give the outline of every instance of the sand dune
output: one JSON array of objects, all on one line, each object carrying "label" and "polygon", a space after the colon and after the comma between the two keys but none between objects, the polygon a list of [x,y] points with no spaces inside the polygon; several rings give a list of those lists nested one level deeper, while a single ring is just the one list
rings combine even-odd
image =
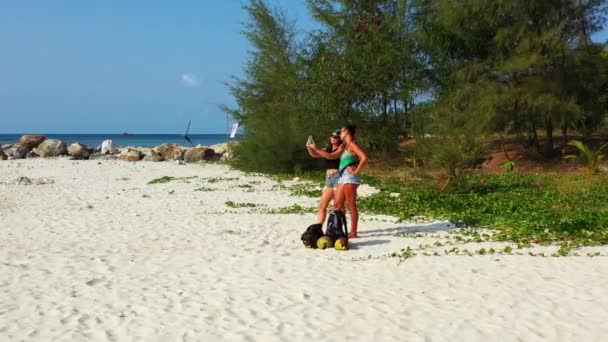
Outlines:
[{"label": "sand dune", "polygon": [[[364,215],[360,239],[354,240],[350,252],[305,249],[299,240],[300,233],[315,220],[315,214],[269,214],[262,211],[295,205],[316,206],[316,199],[292,196],[273,180],[257,175],[248,175],[217,164],[176,165],[171,163],[71,161],[62,158],[0,161],[0,341],[211,341],[215,340],[296,341],[303,340],[418,341],[600,341],[608,337],[608,263],[605,257],[538,258],[510,255],[415,257],[401,263],[389,254],[417,241],[393,236],[396,231],[444,231],[450,228],[448,222],[396,223],[392,218]],[[183,177],[164,184],[147,184],[150,180],[164,176]],[[15,184],[18,178],[45,179],[47,184]],[[254,203],[257,207],[229,208],[225,202]]]}]

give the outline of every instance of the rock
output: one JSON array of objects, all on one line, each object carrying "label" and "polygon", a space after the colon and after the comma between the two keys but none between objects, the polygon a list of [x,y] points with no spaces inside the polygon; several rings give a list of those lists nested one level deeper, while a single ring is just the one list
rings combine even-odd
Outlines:
[{"label": "rock", "polygon": [[164,160],[183,160],[184,154],[180,146],[174,143],[168,143],[155,147],[151,149],[151,153],[161,156]]},{"label": "rock", "polygon": [[209,146],[209,148],[212,148],[219,157],[220,160],[228,160],[232,159],[234,147],[239,143],[237,142],[225,142],[227,143],[223,143]]},{"label": "rock", "polygon": [[94,153],[89,156],[89,160],[108,160],[115,159],[114,157],[107,154],[99,153]]},{"label": "rock", "polygon": [[73,157],[73,159],[79,160],[84,159],[88,159],[90,154],[88,147],[86,145],[78,143],[73,143],[75,144],[71,144],[68,148],[68,151],[69,155]]},{"label": "rock", "polygon": [[46,137],[43,135],[25,135],[21,136],[18,143],[29,150],[31,150],[39,146],[42,142],[46,140]]},{"label": "rock", "polygon": [[15,144],[10,148],[6,150],[7,155],[9,159],[22,159],[26,158],[29,152],[32,152],[26,147],[22,146],[18,144]]},{"label": "rock", "polygon": [[294,177],[292,181],[295,182],[300,182],[301,180],[301,178],[299,177]]},{"label": "rock", "polygon": [[117,148],[113,146],[113,144],[112,140],[105,140],[102,142],[101,149],[101,153],[106,154],[116,154],[118,153],[118,149]]},{"label": "rock", "polygon": [[175,163],[177,165],[185,165],[185,162],[182,160],[176,160]]},{"label": "rock", "polygon": [[43,158],[50,157],[54,157],[67,154],[67,149],[66,145],[63,141],[55,139],[47,139],[42,142],[38,147],[33,150],[36,154]]},{"label": "rock", "polygon": [[0,160],[7,160],[8,158],[8,157],[2,148],[0,148]]},{"label": "rock", "polygon": [[207,161],[212,159],[215,157],[215,153],[213,149],[208,148],[204,147],[196,147],[189,149],[185,152],[184,157],[184,162],[195,162],[204,160]]},{"label": "rock", "polygon": [[395,192],[391,193],[390,192],[389,197],[394,198],[398,198],[400,197],[400,193],[393,193]]},{"label": "rock", "polygon": [[126,161],[137,161],[141,160],[142,155],[140,151],[134,149],[128,148],[122,151],[120,155],[120,158]]},{"label": "rock", "polygon": [[147,161],[160,162],[164,161],[164,158],[162,156],[151,153],[147,155],[141,160],[143,161]]}]

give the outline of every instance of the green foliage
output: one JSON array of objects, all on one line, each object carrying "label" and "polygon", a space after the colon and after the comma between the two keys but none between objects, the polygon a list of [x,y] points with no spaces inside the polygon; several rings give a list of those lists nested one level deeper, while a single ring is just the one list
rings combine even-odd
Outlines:
[{"label": "green foliage", "polygon": [[[578,244],[608,244],[608,178],[601,176],[592,182],[581,182],[571,176],[544,175],[538,176],[508,173],[498,176],[483,176],[471,175],[462,177],[464,185],[460,191],[442,192],[431,186],[391,181],[381,186],[383,191],[372,196],[358,200],[359,209],[364,212],[391,215],[404,220],[417,216],[422,216],[448,219],[458,226],[490,227],[498,230],[493,239],[506,240],[518,242],[524,247],[531,241],[571,240],[576,239]],[[482,241],[487,238],[472,232],[471,241]],[[400,197],[391,197],[389,193],[399,193]],[[563,186],[569,183],[573,185]]]},{"label": "green foliage", "polygon": [[416,255],[410,247],[409,246],[403,249],[402,249],[398,256],[399,256],[400,261],[404,261],[413,257]]},{"label": "green foliage", "polygon": [[177,178],[169,176],[164,176],[159,178],[151,180],[146,184],[156,184],[167,183]]},{"label": "green foliage", "polygon": [[159,184],[166,183],[170,182],[174,180],[184,180],[196,178],[196,176],[186,177],[176,177],[168,176],[164,176],[159,178],[151,180],[146,184]]},{"label": "green foliage", "polygon": [[205,187],[201,187],[194,189],[194,191],[207,192],[215,191],[216,190],[211,188]]},{"label": "green foliage", "polygon": [[253,203],[239,203],[231,201],[226,201],[225,204],[227,207],[234,208],[251,208],[260,206],[260,205]]},{"label": "green foliage", "polygon": [[[318,25],[317,30],[296,36],[297,28],[278,10],[273,10],[262,0],[252,0],[245,6],[250,18],[243,31],[253,48],[242,79],[234,79],[229,86],[237,104],[234,108],[222,107],[245,127],[245,138],[235,149],[234,165],[241,169],[269,172],[303,172],[320,167],[306,152],[304,144],[308,135],[313,134],[319,146],[324,145],[330,131],[347,123],[356,123],[359,129],[358,142],[371,156],[381,152],[394,153],[401,137],[416,137],[424,147],[409,157],[414,166],[423,158],[446,170],[447,184],[458,190],[461,186],[460,175],[477,161],[481,149],[480,140],[492,133],[513,133],[537,147],[548,158],[555,153],[553,131],[560,128],[565,144],[570,129],[589,134],[607,122],[608,104],[608,61],[605,44],[591,42],[591,35],[601,30],[606,9],[606,0],[572,1],[521,0],[492,1],[478,0],[377,0],[363,1],[341,0],[307,0],[310,13]],[[506,165],[505,170],[509,173],[513,165]]]},{"label": "green foliage", "polygon": [[293,196],[304,196],[314,198],[318,198],[321,196],[322,190],[317,186],[316,185],[311,187],[311,185],[309,184],[299,184],[292,186],[290,189],[290,194]]},{"label": "green foliage", "polygon": [[599,170],[598,167],[599,162],[604,158],[603,151],[607,146],[608,148],[608,143],[603,145],[596,150],[593,150],[581,142],[581,141],[575,140],[568,143],[569,146],[577,147],[579,154],[577,155],[567,155],[563,158],[568,159],[574,159],[585,165],[589,174],[597,174]]},{"label": "green foliage", "polygon": [[309,213],[313,213],[317,211],[317,207],[303,207],[297,204],[293,204],[293,205],[276,209],[271,209],[266,211],[267,213],[274,214],[296,214]]},{"label": "green foliage", "polygon": [[509,160],[501,164],[501,167],[506,171],[504,172],[510,173],[514,171],[516,165],[514,161]]}]

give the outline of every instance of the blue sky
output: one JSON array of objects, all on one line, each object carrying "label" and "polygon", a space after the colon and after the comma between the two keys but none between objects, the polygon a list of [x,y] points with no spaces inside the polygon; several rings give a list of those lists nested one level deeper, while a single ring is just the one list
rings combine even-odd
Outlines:
[{"label": "blue sky", "polygon": [[[0,133],[181,133],[190,118],[193,133],[226,133],[226,116],[217,108],[221,104],[234,104],[225,83],[232,75],[241,76],[249,45],[242,33],[242,23],[248,19],[240,0],[144,1],[139,0],[105,1],[62,0],[46,1],[20,0],[3,0],[0,4]],[[295,20],[300,34],[314,26],[308,14],[303,0],[271,0],[270,4],[286,9],[288,16]],[[595,38],[604,41],[608,39],[608,31],[604,30]]]},{"label": "blue sky", "polygon": [[[30,132],[53,133],[181,133],[192,118],[192,133],[225,133],[227,116],[218,109],[218,105],[234,103],[225,84],[232,75],[241,76],[249,45],[241,32],[247,17],[240,0],[188,1],[66,1],[3,0],[0,4],[0,133],[21,133]],[[270,3],[287,9],[288,16],[298,19],[298,27],[312,24],[303,1],[275,0]]]}]

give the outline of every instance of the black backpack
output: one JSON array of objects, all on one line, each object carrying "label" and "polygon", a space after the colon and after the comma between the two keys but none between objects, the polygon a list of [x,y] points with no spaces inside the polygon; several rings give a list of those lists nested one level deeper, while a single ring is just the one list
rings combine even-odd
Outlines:
[{"label": "black backpack", "polygon": [[309,248],[317,248],[317,241],[320,237],[324,236],[322,229],[322,224],[314,224],[310,226],[309,226],[303,234],[302,233],[301,239],[304,245]]},{"label": "black backpack", "polygon": [[326,232],[328,237],[334,241],[341,237],[348,239],[347,221],[344,213],[338,210],[334,210],[329,216],[327,222],[327,227]]}]

